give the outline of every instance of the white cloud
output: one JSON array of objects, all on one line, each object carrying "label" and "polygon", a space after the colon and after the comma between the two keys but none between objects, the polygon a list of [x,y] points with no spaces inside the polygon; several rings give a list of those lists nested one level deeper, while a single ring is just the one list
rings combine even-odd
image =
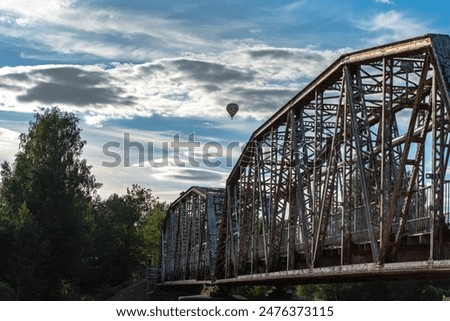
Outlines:
[{"label": "white cloud", "polygon": [[20,133],[4,128],[1,128],[0,126],[0,140],[2,143],[6,141],[12,141],[10,140],[17,141],[20,135]]},{"label": "white cloud", "polygon": [[252,118],[258,120],[266,119],[282,106],[309,81],[340,55],[343,51],[318,50],[310,47],[304,48],[278,48],[260,44],[242,44],[236,48],[233,47],[219,54],[189,54],[176,58],[160,59],[141,64],[119,63],[104,65],[50,65],[7,67],[0,68],[0,100],[3,104],[0,109],[28,112],[32,111],[38,106],[55,106],[79,113],[83,116],[87,124],[100,126],[103,121],[113,118],[130,118],[138,116],[148,117],[155,114],[173,117],[191,117],[202,118],[206,121],[229,118],[224,109],[230,101],[237,102],[241,107],[238,116],[245,119]]},{"label": "white cloud", "polygon": [[395,2],[388,0],[375,0],[375,2],[380,3],[388,4],[392,4]]},{"label": "white cloud", "polygon": [[[103,186],[99,191],[100,196],[106,198],[113,193],[125,193],[127,187],[136,184],[150,188],[164,201],[171,201],[177,198],[180,192],[194,185],[219,187],[223,186],[231,168],[239,156],[239,146],[230,151],[226,149],[228,141],[226,137],[205,136],[197,133],[194,139],[202,144],[194,151],[195,161],[200,162],[199,167],[192,167],[189,163],[189,158],[186,152],[186,148],[180,150],[179,159],[187,165],[185,167],[177,166],[170,143],[174,141],[174,137],[178,132],[174,130],[159,131],[141,130],[115,126],[95,127],[82,123],[82,138],[88,142],[83,151],[83,156],[92,167],[91,171]],[[14,156],[18,151],[20,133],[26,132],[28,123],[24,121],[18,122],[0,120],[0,162],[6,161],[13,162]],[[126,132],[129,136],[130,142],[143,144],[144,148],[144,167],[139,162],[139,150],[135,147],[130,148],[129,166],[125,167],[124,146],[124,136]],[[104,153],[104,145],[109,142],[118,142],[121,148],[109,150],[119,154],[122,160],[118,166],[110,167],[104,166],[103,162],[110,162],[114,160]],[[203,160],[206,152],[215,153],[215,148],[205,149],[206,142],[216,142],[225,148],[218,158],[210,154],[208,160],[212,162],[218,161],[222,162],[220,166],[208,167]],[[258,127],[250,123],[237,125],[236,121],[227,121],[224,125],[216,126],[217,129],[227,127],[231,133],[235,131],[230,126],[235,126],[241,130],[244,126],[248,132],[253,127]],[[170,148],[167,164],[162,161],[161,148],[165,142]],[[152,142],[154,147],[152,154],[148,155],[148,142]],[[163,163],[164,166],[159,167],[147,162],[150,156],[154,163]],[[180,141],[187,141],[187,136],[181,134]],[[231,164],[226,164],[226,160],[231,160]]]},{"label": "white cloud", "polygon": [[[127,187],[136,184],[151,188],[162,200],[171,201],[176,198],[181,191],[193,185],[210,186],[223,186],[226,178],[231,168],[227,167],[208,167],[202,162],[203,152],[202,146],[196,149],[195,154],[196,160],[200,163],[198,167],[191,166],[185,149],[180,149],[179,161],[185,163],[185,168],[176,164],[172,148],[169,152],[167,158],[162,159],[160,147],[165,143],[170,144],[174,139],[175,132],[170,130],[157,132],[118,127],[100,128],[87,127],[82,131],[83,139],[87,140],[83,155],[92,166],[92,172],[103,186],[98,193],[103,197],[107,197],[113,193],[125,192]],[[104,166],[103,162],[110,162],[114,160],[104,153],[104,145],[108,142],[116,142],[120,144],[120,148],[110,148],[109,150],[120,155],[121,163],[113,167]],[[130,142],[142,144],[144,153],[144,162],[140,164],[139,155],[139,148],[133,147],[129,149],[129,164],[125,167],[124,134],[128,133]],[[203,147],[206,141],[221,141],[213,137],[205,137],[196,135],[196,141],[200,141]],[[153,142],[154,150],[149,154],[147,142]],[[180,141],[186,141],[187,137],[182,136]],[[165,166],[156,166],[155,163],[161,163]],[[209,161],[217,161],[212,156]],[[148,163],[150,158],[153,163]]]},{"label": "white cloud", "polygon": [[0,127],[0,163],[6,161],[11,162],[14,160],[14,156],[18,151],[19,139],[20,133],[6,128]]},{"label": "white cloud", "polygon": [[172,181],[184,181],[187,185],[214,186],[224,185],[224,183],[229,173],[221,171],[202,168],[183,167],[173,166],[168,166],[164,167],[153,168],[151,176],[152,177],[163,182]]},{"label": "white cloud", "polygon": [[378,45],[425,34],[431,31],[427,28],[426,21],[420,21],[411,17],[409,17],[405,14],[394,10],[391,10],[386,12],[382,12],[375,15],[370,19],[360,20],[355,22],[357,27],[373,34],[373,35],[366,39],[369,45]]},{"label": "white cloud", "polygon": [[307,4],[307,1],[303,0],[299,1],[296,1],[280,7],[278,10],[279,11],[282,13],[287,14],[294,12],[303,7]]},{"label": "white cloud", "polygon": [[0,4],[0,31],[5,35],[25,41],[29,47],[41,50],[49,50],[64,54],[86,54],[114,60],[148,60],[159,56],[159,50],[163,50],[167,53],[173,50],[177,51],[201,48],[210,50],[216,46],[214,41],[198,36],[194,26],[189,26],[178,20],[170,19],[150,13],[140,13],[109,8],[101,8],[71,1],[48,0],[32,6],[28,0],[2,0]]}]

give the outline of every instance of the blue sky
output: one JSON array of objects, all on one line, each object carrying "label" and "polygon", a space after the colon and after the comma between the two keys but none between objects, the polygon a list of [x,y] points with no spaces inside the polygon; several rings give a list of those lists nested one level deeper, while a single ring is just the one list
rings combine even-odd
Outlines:
[{"label": "blue sky", "polygon": [[[25,132],[36,108],[55,106],[78,114],[86,143],[84,156],[93,167],[92,171],[103,185],[99,195],[106,197],[112,193],[123,194],[131,184],[136,183],[149,188],[163,200],[170,201],[191,185],[222,186],[233,163],[239,155],[239,144],[243,144],[258,126],[343,53],[429,33],[450,34],[450,4],[446,1],[413,1],[381,0],[226,1],[48,0],[44,1],[0,0],[0,161],[13,161],[18,148],[18,135]],[[230,102],[238,103],[241,109],[232,121],[224,108]],[[173,144],[177,139],[182,145],[192,139],[192,149],[180,147],[177,159]]]}]

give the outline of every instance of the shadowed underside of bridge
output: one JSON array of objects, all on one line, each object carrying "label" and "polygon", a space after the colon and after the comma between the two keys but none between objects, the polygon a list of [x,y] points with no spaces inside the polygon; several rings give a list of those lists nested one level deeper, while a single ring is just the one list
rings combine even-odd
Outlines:
[{"label": "shadowed underside of bridge", "polygon": [[[163,234],[163,248],[166,254],[164,281],[175,281],[208,279],[220,284],[263,283],[281,281],[308,283],[335,278],[348,279],[382,277],[450,275],[450,205],[449,184],[446,180],[450,149],[450,98],[450,38],[445,35],[427,35],[416,38],[348,54],[342,56],[253,133],[228,179],[221,198],[219,190],[215,190],[215,201],[209,201],[206,192],[201,207],[192,200],[191,219],[207,238],[203,238],[180,230],[187,212],[180,206],[196,193],[192,188],[171,205]],[[210,256],[195,262],[192,253],[205,253],[206,248]],[[166,263],[173,259],[179,263]]]}]

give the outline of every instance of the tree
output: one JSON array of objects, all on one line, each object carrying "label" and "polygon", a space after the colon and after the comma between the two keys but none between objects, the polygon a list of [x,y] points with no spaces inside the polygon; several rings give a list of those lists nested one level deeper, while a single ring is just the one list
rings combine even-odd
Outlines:
[{"label": "tree", "polygon": [[385,301],[400,300],[442,300],[442,296],[450,293],[450,282],[447,280],[414,280],[383,281],[371,281],[351,283],[341,283],[310,285],[300,285],[296,287],[296,296],[308,300],[344,300],[348,301],[361,300],[381,300]]},{"label": "tree", "polygon": [[15,242],[13,248],[12,266],[16,268],[13,271],[16,278],[16,299],[18,300],[23,297],[31,297],[33,293],[33,276],[35,273],[41,262],[42,251],[45,246],[45,241],[41,242],[41,229],[35,218],[31,214],[27,207],[25,201],[19,209],[18,214],[14,223],[15,227],[14,236]]},{"label": "tree", "polygon": [[103,201],[95,192],[100,186],[90,172],[91,168],[82,157],[82,150],[86,142],[81,139],[81,130],[78,126],[78,119],[71,113],[63,112],[57,108],[39,110],[30,124],[28,133],[21,135],[19,150],[12,165],[6,161],[1,165],[0,204],[0,297],[8,298],[41,300],[56,299],[107,298],[105,290],[131,279],[145,264],[152,252],[154,258],[158,256],[161,225],[167,205],[158,201],[150,189],[134,185],[122,196],[115,194]]},{"label": "tree", "polygon": [[[78,126],[78,120],[73,113],[64,112],[54,107],[49,109],[42,109],[34,115],[34,121],[30,123],[28,133],[20,136],[19,151],[12,167],[7,163],[2,164],[2,183],[0,191],[1,208],[0,209],[1,221],[15,227],[17,231],[13,238],[15,243],[30,238],[31,228],[39,232],[31,237],[35,251],[24,250],[19,244],[20,260],[31,260],[30,253],[40,253],[42,262],[34,272],[33,278],[27,285],[32,287],[29,298],[38,299],[61,298],[61,289],[75,282],[78,276],[85,215],[92,198],[100,186],[90,172],[91,167],[87,165],[86,160],[81,158],[83,148],[86,142],[81,139],[81,130]],[[9,282],[19,290],[19,279],[22,287],[25,280],[21,277]],[[10,270],[18,269],[17,266],[12,266]],[[16,262],[15,264],[21,265],[24,263]]]},{"label": "tree", "polygon": [[161,229],[166,214],[167,208],[166,203],[157,203],[154,207],[147,212],[142,218],[140,223],[138,227],[138,232],[141,236],[140,257],[145,259],[146,258],[150,258],[153,266],[158,266],[160,255]]},{"label": "tree", "polygon": [[90,243],[87,247],[89,252],[85,256],[87,269],[83,281],[87,291],[94,291],[98,289],[106,289],[127,281],[143,270],[153,248],[154,256],[158,255],[160,229],[165,213],[165,203],[160,203],[151,190],[134,184],[124,195],[113,194],[106,200],[97,199],[93,204],[91,217],[92,227]]}]

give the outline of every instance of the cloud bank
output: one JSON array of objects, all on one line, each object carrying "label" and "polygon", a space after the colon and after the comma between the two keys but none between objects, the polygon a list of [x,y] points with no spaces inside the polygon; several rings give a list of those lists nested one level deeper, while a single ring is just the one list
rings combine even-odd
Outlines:
[{"label": "cloud bank", "polygon": [[215,119],[227,117],[224,107],[230,102],[236,102],[241,106],[240,117],[264,120],[291,98],[307,80],[315,76],[342,52],[321,51],[313,49],[275,48],[262,45],[255,46],[245,46],[213,56],[203,55],[190,55],[178,58],[159,59],[152,62],[138,64],[122,63],[115,63],[104,65],[47,65],[8,67],[0,68],[0,100],[3,104],[0,108],[4,110],[29,112],[38,106],[56,106],[82,113],[89,124],[100,125],[105,119],[144,116],[148,117],[156,114],[168,117],[193,117]]}]

